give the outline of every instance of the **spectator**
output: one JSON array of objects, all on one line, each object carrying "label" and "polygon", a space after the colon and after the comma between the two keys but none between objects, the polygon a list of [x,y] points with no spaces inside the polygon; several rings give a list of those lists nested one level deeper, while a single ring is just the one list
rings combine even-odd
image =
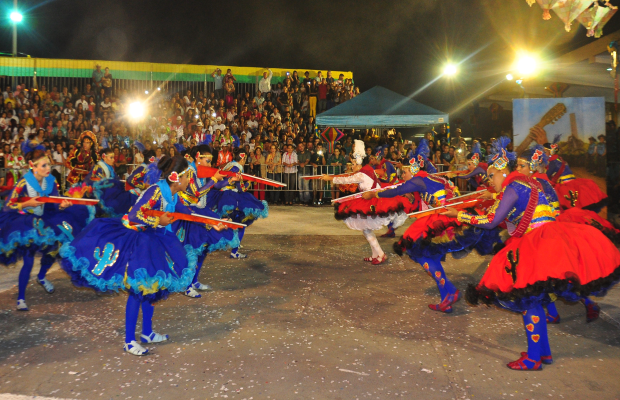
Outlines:
[{"label": "spectator", "polygon": [[285,205],[292,205],[295,193],[293,192],[296,188],[296,179],[298,160],[297,155],[294,151],[294,148],[292,144],[286,144],[286,152],[282,156],[282,164],[284,167],[284,182],[287,186],[285,193],[284,192]]},{"label": "spectator", "polygon": [[101,65],[97,62],[95,69],[92,74],[92,81],[95,88],[101,88],[102,86],[102,82],[101,82],[104,76],[104,72],[101,69]]},{"label": "spectator", "polygon": [[[276,146],[271,146],[271,143],[267,142],[269,145],[269,153],[266,158],[266,166],[267,178],[272,180],[281,181],[281,155],[277,150]],[[279,202],[280,198],[281,191],[272,189],[267,194],[267,201],[272,204]]]},{"label": "spectator", "polygon": [[[261,148],[257,146],[251,153],[249,160],[250,165],[251,169],[251,173],[255,176],[267,178],[266,165],[266,161]],[[265,200],[265,184],[259,183],[255,185],[254,196],[259,200]]]},{"label": "spectator", "polygon": [[[328,174],[335,175],[341,174],[345,166],[346,168],[347,161],[345,156],[342,152],[340,148],[336,147],[333,152],[330,156],[328,162]],[[339,192],[337,184],[332,184],[332,188],[331,191],[332,195],[332,199],[337,199],[339,196]]]},{"label": "spectator", "polygon": [[214,87],[215,97],[218,99],[224,99],[224,95],[223,80],[224,78],[221,73],[221,69],[220,68],[216,68],[216,69],[211,75],[214,80]]},{"label": "spectator", "polygon": [[259,91],[264,95],[270,92],[271,92],[271,80],[273,76],[273,72],[269,69],[267,70],[270,72],[263,72],[263,77],[259,82]]},{"label": "spectator", "polygon": [[101,83],[102,87],[105,91],[105,95],[109,97],[110,96],[111,96],[113,80],[112,74],[109,72],[109,68],[107,66],[104,71],[104,74],[102,80],[101,78]]},{"label": "spectator", "polygon": [[[316,151],[311,155],[310,159],[310,163],[313,168],[313,175],[318,175],[325,174],[327,171],[323,168],[326,164],[326,160],[323,151],[322,144],[319,142],[316,147]],[[313,182],[313,196],[315,205],[321,205],[323,197],[323,185],[321,180],[316,180],[318,181]]]}]

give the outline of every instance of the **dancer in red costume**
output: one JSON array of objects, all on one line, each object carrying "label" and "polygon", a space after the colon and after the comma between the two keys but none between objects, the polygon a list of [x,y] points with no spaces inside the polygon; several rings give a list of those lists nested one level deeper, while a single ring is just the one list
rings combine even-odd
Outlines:
[{"label": "dancer in red costume", "polygon": [[[412,260],[420,264],[423,268],[435,281],[441,297],[441,302],[437,304],[428,304],[430,309],[446,313],[452,312],[452,305],[460,299],[460,292],[448,278],[441,264],[447,253],[453,253],[453,257],[460,258],[467,256],[474,248],[481,254],[488,254],[492,252],[495,245],[500,242],[499,235],[500,228],[486,231],[474,229],[451,218],[438,214],[434,214],[417,219],[407,230],[399,242],[395,243],[394,248],[395,252],[400,255],[405,251]],[[402,178],[404,182],[401,186],[376,193],[366,193],[363,197],[368,198],[375,194],[380,200],[408,194],[415,194],[420,196],[421,210],[443,206],[447,200],[453,197],[454,193],[450,185],[446,180],[431,175],[420,169],[430,166],[423,154],[419,154],[410,161],[410,166],[403,169]],[[427,146],[422,140],[419,147]]]},{"label": "dancer in red costume", "polygon": [[[547,161],[543,146],[537,145],[522,153],[517,160],[516,171],[526,176],[533,178],[539,182],[549,203],[553,208],[556,221],[591,225],[600,230],[609,238],[613,241],[617,241],[619,232],[610,222],[605,220],[592,211],[582,209],[574,207],[565,210],[561,210],[556,192],[553,187],[546,174],[539,172]],[[586,308],[586,322],[591,322],[599,318],[600,310],[599,304],[585,297],[580,300]],[[559,324],[560,317],[553,301],[547,307],[547,323]]]},{"label": "dancer in red costume", "polygon": [[[66,179],[70,185],[74,185],[83,181],[87,174],[90,173],[93,168],[98,161],[98,148],[96,136],[90,131],[84,131],[80,136],[75,148],[70,153],[66,160],[66,166],[70,171]],[[73,197],[82,197],[83,193],[80,195],[73,195]]]},{"label": "dancer in red costume", "polygon": [[[376,198],[368,199],[359,198],[335,204],[335,219],[344,220],[345,224],[351,229],[362,231],[372,250],[372,256],[363,259],[375,265],[380,264],[387,260],[387,256],[379,244],[374,232],[392,223],[395,228],[403,224],[407,219],[407,213],[417,208],[417,204],[412,204],[406,197],[398,196],[394,198],[381,200]],[[356,140],[353,155],[357,164],[353,167],[354,174],[346,177],[336,177],[325,175],[321,178],[326,181],[331,181],[335,184],[359,184],[359,190],[363,191],[380,188],[381,185],[373,167],[367,163],[363,165],[365,154],[365,147],[362,141]]]},{"label": "dancer in red costume", "polygon": [[[554,138],[553,143],[544,143],[544,151],[549,157],[547,169],[547,175],[556,190],[561,208],[565,209],[576,207],[597,212],[607,205],[608,198],[593,180],[582,178],[576,178],[569,166],[558,154],[560,135]],[[542,128],[536,128],[543,131]]]},{"label": "dancer in red costume", "polygon": [[516,171],[512,172],[517,156],[505,150],[505,145],[495,145],[496,150],[488,174],[494,188],[499,192],[496,203],[486,215],[473,215],[466,212],[450,209],[444,214],[449,217],[457,217],[459,221],[487,229],[493,229],[506,220],[511,238],[506,242],[506,246],[493,258],[479,284],[468,288],[467,299],[471,304],[494,304],[522,314],[528,342],[528,351],[521,354],[521,358],[506,365],[514,370],[541,370],[543,364],[553,363],[547,332],[547,324],[543,307],[548,303],[548,295],[552,294],[570,301],[576,301],[587,295],[602,295],[620,279],[620,252],[600,231],[590,226],[556,221],[554,208],[550,205],[539,182]]}]

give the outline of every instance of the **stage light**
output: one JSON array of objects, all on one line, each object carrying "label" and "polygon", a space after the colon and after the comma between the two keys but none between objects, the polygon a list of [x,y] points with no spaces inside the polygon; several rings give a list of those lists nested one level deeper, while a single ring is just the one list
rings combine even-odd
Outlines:
[{"label": "stage light", "polygon": [[145,94],[147,94],[148,96],[149,92],[148,90],[147,90],[145,90]]},{"label": "stage light", "polygon": [[507,80],[509,81],[513,80],[513,75],[511,74],[507,74],[506,77]]},{"label": "stage light", "polygon": [[142,103],[138,102],[134,102],[129,105],[129,116],[133,119],[137,120],[142,118],[144,115],[145,111],[144,106]]},{"label": "stage light", "polygon": [[535,74],[538,67],[538,62],[533,56],[529,55],[521,55],[518,59],[516,63],[516,69],[522,76],[527,76]]},{"label": "stage light", "polygon": [[607,71],[611,71],[614,69],[610,68],[607,68]]},{"label": "stage light", "polygon": [[161,90],[159,86],[157,89],[159,92]]},{"label": "stage light", "polygon": [[15,23],[21,22],[23,19],[23,15],[20,13],[16,11],[14,11],[10,13],[10,19]]},{"label": "stage light", "polygon": [[456,75],[458,71],[456,65],[452,64],[448,64],[444,67],[443,74],[447,76],[452,76]]}]

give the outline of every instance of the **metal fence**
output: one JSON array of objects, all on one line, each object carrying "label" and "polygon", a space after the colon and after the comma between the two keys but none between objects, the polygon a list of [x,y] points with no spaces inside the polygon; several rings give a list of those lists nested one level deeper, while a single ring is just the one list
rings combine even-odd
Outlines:
[{"label": "metal fence", "polygon": [[[157,80],[138,80],[112,79],[111,93],[117,96],[121,94],[126,90],[129,93],[140,93],[151,94],[160,93],[167,97],[177,93],[185,94],[187,90],[191,90],[193,95],[195,95],[201,92],[206,96],[215,90],[215,83],[207,81],[209,75],[205,74],[205,81],[181,81],[175,80],[173,75],[170,80],[165,81]],[[47,91],[51,92],[55,86],[60,94],[65,86],[68,90],[70,95],[74,87],[77,87],[80,94],[85,92],[87,83],[92,85],[92,78],[66,77],[37,77],[36,80],[39,89],[44,85]],[[19,84],[23,84],[28,88],[34,87],[34,78],[31,76],[20,76],[14,77],[4,76],[0,78],[0,84],[2,88],[9,86],[14,87],[15,81]],[[249,93],[252,99],[258,89],[258,83],[235,83],[235,97],[239,94]],[[110,92],[106,93],[109,97]]]},{"label": "metal fence", "polygon": [[[249,166],[246,166],[246,174],[262,177],[287,184],[286,188],[275,188],[261,184],[253,183],[248,191],[261,200],[266,200],[271,203],[283,202],[317,202],[347,195],[352,193],[347,191],[342,191],[342,185],[336,185],[319,179],[313,180],[303,180],[303,176],[329,174],[333,174],[337,167],[331,166],[303,167],[297,167],[297,172],[291,173],[284,172],[284,166],[280,164],[273,166],[261,164],[259,168],[267,170],[265,176],[253,173]],[[60,187],[63,192],[69,188],[65,186],[68,170],[64,165],[52,167],[52,173],[59,182]],[[0,177],[8,177],[8,174],[13,174],[15,184],[28,169],[20,169],[0,168]],[[127,164],[128,169],[127,176],[137,165],[135,164]],[[0,197],[8,196],[8,190],[0,193]],[[439,172],[443,172],[444,165],[437,165]],[[451,180],[456,184],[456,177]],[[345,173],[344,168],[342,172],[337,173]]]}]

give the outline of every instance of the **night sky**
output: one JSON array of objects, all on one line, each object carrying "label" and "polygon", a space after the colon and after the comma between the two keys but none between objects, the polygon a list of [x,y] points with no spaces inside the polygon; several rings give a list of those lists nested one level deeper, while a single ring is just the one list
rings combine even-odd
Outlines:
[{"label": "night sky", "polygon": [[[295,1],[164,1],[160,0],[138,1],[109,0],[97,2],[80,0],[20,1],[18,6],[25,14],[24,24],[19,29],[18,50],[34,57],[229,65],[324,70],[352,70],[356,82],[363,91],[375,85],[381,85],[405,95],[413,94],[439,74],[446,60],[463,61],[458,77],[452,80],[442,79],[415,95],[415,99],[436,108],[450,112],[465,104],[482,89],[505,76],[514,59],[515,50],[522,48],[539,51],[546,58],[593,41],[585,36],[585,30],[574,21],[572,33],[565,33],[562,22],[554,15],[551,21],[542,21],[542,10],[536,5],[530,8],[524,0],[455,0],[335,1],[315,0],[307,2]],[[7,17],[0,29],[0,51],[11,52],[11,29]],[[610,34],[620,28],[620,16],[616,15],[603,31]],[[2,5],[6,16],[12,7],[12,0]]]}]

